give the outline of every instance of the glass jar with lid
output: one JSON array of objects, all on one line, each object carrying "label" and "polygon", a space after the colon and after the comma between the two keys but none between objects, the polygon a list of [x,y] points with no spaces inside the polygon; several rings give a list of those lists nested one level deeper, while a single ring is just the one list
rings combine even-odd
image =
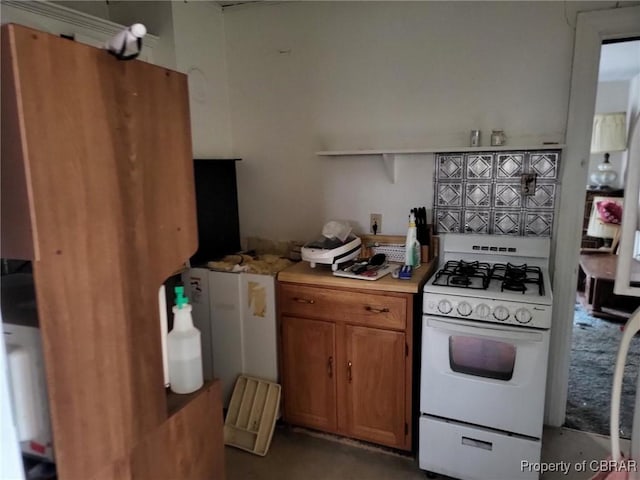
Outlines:
[{"label": "glass jar with lid", "polygon": [[506,142],[506,138],[505,134],[503,130],[492,130],[491,137],[491,146],[501,146],[505,144]]}]

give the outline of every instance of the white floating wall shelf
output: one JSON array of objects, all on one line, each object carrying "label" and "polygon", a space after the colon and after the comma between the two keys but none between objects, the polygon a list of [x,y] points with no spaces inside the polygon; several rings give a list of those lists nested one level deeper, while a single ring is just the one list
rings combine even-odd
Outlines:
[{"label": "white floating wall shelf", "polygon": [[355,156],[381,156],[387,174],[392,184],[396,182],[396,159],[401,155],[433,153],[461,153],[484,152],[515,151],[529,151],[556,150],[564,148],[565,144],[554,143],[531,146],[516,146],[512,145],[496,146],[470,147],[441,147],[416,149],[362,150],[341,150],[319,151],[315,154],[319,156],[342,157]]}]

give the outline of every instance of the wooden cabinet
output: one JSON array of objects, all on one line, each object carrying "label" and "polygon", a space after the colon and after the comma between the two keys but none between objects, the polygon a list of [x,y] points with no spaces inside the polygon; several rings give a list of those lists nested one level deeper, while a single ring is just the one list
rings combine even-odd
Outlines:
[{"label": "wooden cabinet", "polygon": [[186,75],[138,61],[120,62],[105,51],[17,25],[2,25],[1,245],[2,257],[32,260],[58,476],[61,480],[116,478],[126,480],[165,477],[191,479],[219,478],[223,475],[222,420],[219,384],[211,383],[173,408],[167,398],[163,382],[158,287],[195,251],[197,242],[195,203]]},{"label": "wooden cabinet", "polygon": [[282,320],[282,355],[285,360],[282,381],[287,394],[286,409],[286,417],[289,422],[302,424],[325,430],[335,430],[337,425],[335,366],[336,359],[335,344],[335,325],[330,322],[285,316]]},{"label": "wooden cabinet", "polygon": [[284,418],[287,422],[406,450],[412,449],[413,387],[413,333],[414,317],[416,297],[431,268],[425,264],[411,284],[389,278],[371,282],[336,278],[321,270],[315,271],[303,262],[279,273],[278,296],[281,376],[283,384],[283,402]]},{"label": "wooden cabinet", "polygon": [[[405,389],[406,337],[404,333],[351,325],[342,325],[337,328],[333,322],[313,320],[298,317],[282,316],[282,331],[283,382],[286,400],[285,417],[287,421],[324,430],[333,431],[374,442],[403,448],[405,437]],[[338,429],[338,410],[341,416],[341,425]],[[337,395],[339,390],[342,395],[339,403]]]},{"label": "wooden cabinet", "polygon": [[347,431],[356,437],[366,439],[382,444],[401,447],[405,439],[405,409],[406,401],[405,371],[409,360],[406,333],[358,326],[346,325],[345,329],[344,342],[346,350],[347,373],[346,394]]}]

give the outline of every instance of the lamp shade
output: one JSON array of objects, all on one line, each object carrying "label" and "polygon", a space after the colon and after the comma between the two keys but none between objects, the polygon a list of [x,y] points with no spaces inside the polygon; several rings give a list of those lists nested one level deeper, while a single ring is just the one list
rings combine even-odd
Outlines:
[{"label": "lamp shade", "polygon": [[617,113],[612,113],[598,114],[594,115],[591,146],[591,153],[602,153],[607,152],[622,151],[626,149],[626,112],[619,112]]}]

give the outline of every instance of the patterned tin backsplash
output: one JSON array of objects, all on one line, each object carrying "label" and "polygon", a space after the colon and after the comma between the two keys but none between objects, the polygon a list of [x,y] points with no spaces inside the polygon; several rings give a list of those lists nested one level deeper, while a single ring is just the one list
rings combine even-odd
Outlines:
[{"label": "patterned tin backsplash", "polygon": [[[437,233],[482,233],[521,236],[552,236],[554,213],[559,187],[559,171],[560,151],[515,151],[437,154],[436,159],[434,211],[435,226]],[[532,195],[522,194],[521,178],[524,174],[535,174],[536,185]]]}]

